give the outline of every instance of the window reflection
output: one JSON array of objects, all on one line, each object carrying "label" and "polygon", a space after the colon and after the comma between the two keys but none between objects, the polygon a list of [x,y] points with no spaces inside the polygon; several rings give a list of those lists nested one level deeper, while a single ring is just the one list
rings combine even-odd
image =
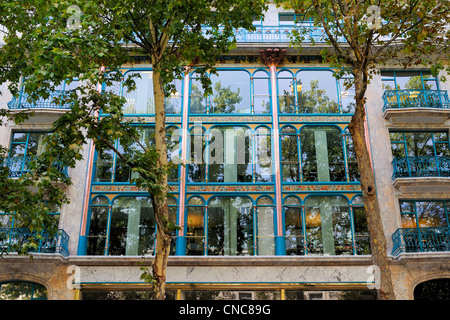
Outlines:
[{"label": "window reflection", "polygon": [[215,197],[210,200],[208,207],[208,255],[254,255],[253,240],[253,213],[252,202],[249,198],[243,197]]}]

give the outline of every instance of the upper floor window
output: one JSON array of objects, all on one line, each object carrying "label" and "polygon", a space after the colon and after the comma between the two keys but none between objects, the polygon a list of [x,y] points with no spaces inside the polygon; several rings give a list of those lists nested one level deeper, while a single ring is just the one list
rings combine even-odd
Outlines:
[{"label": "upper floor window", "polygon": [[283,70],[278,73],[278,101],[280,113],[346,113],[354,111],[354,93],[352,88],[346,89],[344,83],[345,79],[336,80],[331,70],[305,70],[298,71],[296,75],[287,70]]},{"label": "upper floor window", "polygon": [[[134,80],[135,84],[135,90],[129,90],[123,87],[123,83],[113,82],[111,86],[104,87],[105,89],[119,95],[123,96],[126,100],[123,110],[125,115],[142,115],[155,114],[155,104],[153,88],[153,71],[149,69],[150,70],[132,70],[125,73],[123,79],[124,81],[130,78]],[[176,88],[176,92],[165,98],[165,110],[166,114],[180,114],[182,107],[182,80],[175,79],[172,83]]]},{"label": "upper floor window", "polygon": [[254,73],[252,78],[249,72],[242,70],[218,70],[217,75],[210,75],[212,94],[206,97],[204,95],[204,90],[199,78],[192,76],[190,86],[190,114],[237,114],[270,113],[270,88],[269,84],[270,80],[268,73],[261,70]]},{"label": "upper floor window", "polygon": [[384,90],[403,90],[407,89],[430,90],[438,90],[438,85],[436,77],[432,76],[429,71],[381,71],[381,76]]},{"label": "upper floor window", "polygon": [[391,131],[390,134],[392,153],[394,157],[404,157],[433,156],[450,156],[450,149],[448,132],[444,131]]},{"label": "upper floor window", "polygon": [[[346,163],[344,155],[344,145],[343,136],[339,128],[330,126],[304,126],[299,132],[292,126],[286,126],[281,129],[280,139],[281,141],[281,159],[282,181],[289,182],[329,182],[346,181]],[[352,179],[356,179],[356,174],[352,171]],[[346,138],[351,140],[351,137]],[[350,157],[347,161],[352,159]]]},{"label": "upper floor window", "polygon": [[270,129],[264,126],[257,127],[254,132],[246,126],[214,126],[208,131],[197,125],[190,130],[190,162],[188,166],[188,182],[222,182],[226,183],[241,182],[271,182],[273,175],[272,168],[271,135]]},{"label": "upper floor window", "polygon": [[[112,150],[104,150],[101,152],[97,152],[94,179],[95,182],[127,182],[137,177],[137,173],[133,172],[129,166]],[[179,145],[181,133],[177,127],[171,126],[167,128],[167,144],[169,161],[174,161],[178,156],[179,158],[180,150]],[[141,133],[141,143],[150,146],[154,145],[154,138],[155,130],[154,126],[145,126]],[[137,142],[133,144],[126,150],[122,145],[118,139],[115,143],[115,148],[125,156],[128,157],[133,157],[132,153],[140,148]],[[178,177],[178,170],[175,166],[169,174],[169,181],[176,181]]]},{"label": "upper floor window", "polygon": [[438,200],[399,200],[402,228],[420,228],[443,227],[449,227],[450,201]]},{"label": "upper floor window", "polygon": [[288,13],[279,13],[278,17],[280,26],[287,25],[293,25],[295,24],[301,26],[312,26],[314,23],[314,19],[311,17],[305,16],[304,14]]},{"label": "upper floor window", "polygon": [[28,172],[28,165],[30,161],[32,161],[35,156],[39,156],[44,152],[45,148],[45,137],[50,133],[44,132],[13,132],[9,154],[9,156],[6,163],[9,168],[10,172],[10,177],[19,177],[24,173]]}]

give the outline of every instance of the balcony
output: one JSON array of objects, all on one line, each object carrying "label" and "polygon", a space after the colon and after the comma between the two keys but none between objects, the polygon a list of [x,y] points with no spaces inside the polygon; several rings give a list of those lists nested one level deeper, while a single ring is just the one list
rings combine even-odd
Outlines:
[{"label": "balcony", "polygon": [[[236,43],[289,43],[291,40],[290,36],[293,30],[298,30],[301,34],[305,36],[305,42],[312,42],[312,40],[320,43],[324,43],[326,39],[325,33],[323,27],[311,26],[293,26],[256,26],[256,31],[251,31],[241,28],[235,30]],[[203,35],[207,37],[208,33],[212,31],[212,28],[206,26],[202,28]],[[343,38],[339,40],[343,42]]]},{"label": "balcony", "polygon": [[418,156],[414,157],[395,157],[392,163],[393,165],[393,180],[398,178],[411,177],[450,177],[450,157],[442,156]]},{"label": "balcony", "polygon": [[37,241],[37,246],[28,250],[28,252],[41,253],[59,253],[65,257],[69,256],[68,245],[69,237],[65,231],[60,228],[55,236],[51,236],[46,232],[41,233],[39,237],[37,233],[31,231],[25,228],[0,228],[0,247],[3,252],[14,252],[14,248],[21,247],[29,241],[33,240]]},{"label": "balcony", "polygon": [[34,103],[28,102],[28,95],[22,92],[20,93],[19,97],[13,97],[12,101],[7,104],[9,109],[12,110],[35,109],[39,109],[62,110],[66,110],[71,108],[71,104],[56,104],[53,99],[64,99],[65,91],[63,90],[56,90],[51,92],[49,97],[46,99],[42,99]]},{"label": "balcony", "polygon": [[442,124],[450,118],[450,100],[448,96],[448,92],[443,90],[429,90],[409,89],[407,90],[386,90],[383,95],[383,102],[384,100],[383,110],[385,119],[390,120],[395,123],[427,123]]},{"label": "balcony", "polygon": [[392,255],[396,256],[403,252],[433,252],[450,251],[450,228],[446,227],[430,227],[428,228],[400,228],[392,235],[393,245]]},{"label": "balcony", "polygon": [[[28,156],[24,157],[10,157],[5,159],[3,165],[9,168],[10,172],[9,174],[9,178],[17,178],[30,171],[29,166],[30,162],[36,159],[36,156]],[[54,166],[58,168],[58,171],[68,177],[68,171],[67,167],[63,166],[59,163],[55,162]]]}]

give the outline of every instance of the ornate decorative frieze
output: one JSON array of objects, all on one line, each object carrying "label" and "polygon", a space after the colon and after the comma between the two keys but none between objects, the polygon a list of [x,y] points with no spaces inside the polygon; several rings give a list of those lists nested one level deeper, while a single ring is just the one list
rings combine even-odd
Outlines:
[{"label": "ornate decorative frieze", "polygon": [[302,184],[298,184],[296,185],[284,185],[282,189],[284,193],[285,192],[316,192],[327,191],[346,192],[353,191],[357,192],[362,190],[359,184]]},{"label": "ornate decorative frieze", "polygon": [[[148,191],[144,188],[138,188],[137,186],[133,185],[92,185],[92,192],[95,193],[100,193],[121,192],[146,192]],[[180,190],[179,189],[178,185],[169,185],[170,191],[171,192],[177,192]]]},{"label": "ornate decorative frieze", "polygon": [[230,185],[226,186],[210,185],[203,185],[199,186],[198,185],[194,186],[187,186],[187,193],[209,192],[207,193],[216,192],[246,192],[274,192],[274,185],[263,186],[265,185]]}]

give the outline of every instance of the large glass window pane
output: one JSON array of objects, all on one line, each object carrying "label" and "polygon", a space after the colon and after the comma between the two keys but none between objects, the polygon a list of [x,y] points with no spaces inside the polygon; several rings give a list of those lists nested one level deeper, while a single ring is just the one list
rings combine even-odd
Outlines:
[{"label": "large glass window pane", "polygon": [[352,254],[352,239],[350,223],[349,208],[347,200],[341,196],[313,196],[306,199],[305,206],[305,220],[308,254],[327,254],[331,255]]},{"label": "large glass window pane", "polygon": [[208,255],[253,255],[253,218],[252,201],[245,197],[215,197],[209,202],[208,211]]},{"label": "large glass window pane", "polygon": [[204,202],[200,197],[194,197],[189,200],[187,208],[187,231],[186,235],[187,251],[187,255],[204,255],[205,233],[204,228],[205,224],[204,209],[205,211]]},{"label": "large glass window pane", "polygon": [[336,78],[334,78],[332,72],[324,70],[302,70],[297,75],[297,90],[299,110],[300,113],[339,113],[339,106],[337,94],[337,85]]},{"label": "large glass window pane", "polygon": [[295,182],[300,181],[300,177],[298,151],[298,145],[297,132],[295,128],[290,126],[284,127],[281,131],[281,161],[282,177],[283,181],[288,182]]},{"label": "large glass window pane", "polygon": [[301,141],[302,166],[303,174],[303,181],[312,182],[346,181],[345,174],[344,154],[343,153],[342,135],[339,129],[334,127],[325,127],[306,127],[302,128],[300,137]]},{"label": "large glass window pane", "polygon": [[269,128],[261,127],[256,130],[255,141],[255,180],[258,182],[272,182],[272,164],[271,141],[271,132]]},{"label": "large glass window pane", "polygon": [[254,107],[254,111],[256,114],[267,113],[271,113],[271,105],[270,100],[271,98],[269,89],[270,87],[270,79],[267,73],[263,71],[257,71],[253,76],[254,80],[253,81],[253,91]]},{"label": "large glass window pane", "polygon": [[257,241],[258,255],[275,255],[274,229],[274,215],[273,200],[268,197],[260,197],[257,202]]},{"label": "large glass window pane", "polygon": [[[132,71],[125,74],[125,79],[128,77],[133,76],[133,80],[135,81],[136,87],[134,91],[128,91],[128,89],[124,89],[123,96],[126,100],[126,103],[123,110],[124,114],[155,114],[155,105],[153,89],[153,71]],[[136,76],[138,73],[140,77]]]},{"label": "large glass window pane", "polygon": [[91,204],[89,231],[87,238],[87,255],[104,255],[106,248],[107,227],[109,202],[106,198],[102,197],[96,197]]},{"label": "large glass window pane", "polygon": [[210,107],[210,113],[251,113],[250,84],[250,75],[247,71],[233,70],[228,70],[226,71],[218,71],[218,75],[212,75],[211,77],[213,93],[210,99],[211,104]]},{"label": "large glass window pane", "polygon": [[347,128],[346,130],[345,136],[347,151],[347,163],[348,169],[349,181],[359,181],[360,177],[358,164],[357,161],[356,154],[354,146],[352,137]]},{"label": "large glass window pane", "polygon": [[279,109],[281,113],[295,113],[295,106],[294,85],[294,81],[293,77],[291,73],[286,71],[283,71],[278,74],[278,99]]},{"label": "large glass window pane", "polygon": [[206,99],[204,96],[204,90],[200,80],[193,78],[192,80],[191,78],[190,93],[190,113],[193,114],[202,114],[207,113]]},{"label": "large glass window pane", "polygon": [[166,114],[180,114],[182,109],[183,100],[182,91],[182,81],[178,79],[173,80],[173,85],[175,86],[176,92],[173,93],[165,99],[165,110]]},{"label": "large glass window pane", "polygon": [[205,131],[201,126],[196,126],[191,129],[190,140],[190,162],[188,166],[188,182],[204,182],[206,177],[206,159],[204,159],[205,151],[205,136],[204,138]]},{"label": "large glass window pane", "polygon": [[356,252],[359,255],[370,255],[370,238],[368,230],[367,219],[363,203],[362,196],[358,196],[353,199],[353,213],[355,234]]},{"label": "large glass window pane", "polygon": [[341,79],[339,80],[340,88],[340,101],[343,114],[344,113],[354,113],[355,111],[356,104],[355,99],[355,90],[353,85],[349,86],[349,82],[350,77],[345,79]]},{"label": "large glass window pane", "polygon": [[286,255],[304,255],[304,242],[303,227],[301,211],[301,204],[299,199],[295,197],[287,197],[284,201],[285,230],[286,242]]},{"label": "large glass window pane", "polygon": [[251,130],[246,127],[228,127],[216,126],[211,131],[211,137],[209,145],[209,181],[214,182],[252,182],[251,141]]},{"label": "large glass window pane", "polygon": [[149,197],[119,197],[113,203],[111,215],[111,222],[109,244],[109,255],[137,255],[152,254],[155,237],[155,228],[156,224],[152,204]]},{"label": "large glass window pane", "polygon": [[417,213],[417,220],[420,228],[437,227],[447,227],[447,220],[443,201],[417,201],[415,202]]}]

